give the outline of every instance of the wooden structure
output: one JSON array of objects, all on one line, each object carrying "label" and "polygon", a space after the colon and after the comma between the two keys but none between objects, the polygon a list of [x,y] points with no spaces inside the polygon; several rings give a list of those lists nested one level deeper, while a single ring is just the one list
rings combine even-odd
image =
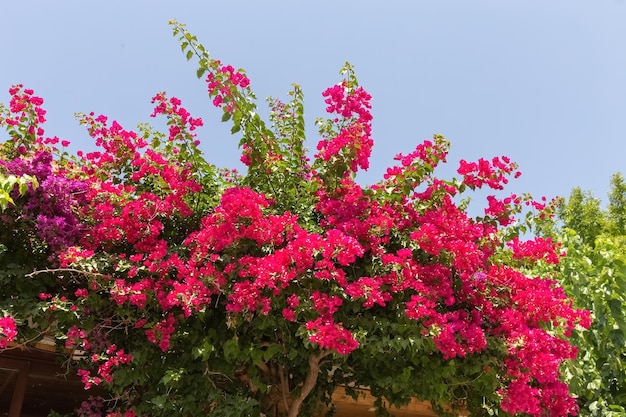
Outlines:
[{"label": "wooden structure", "polygon": [[43,349],[39,348],[27,350],[11,349],[5,350],[0,353],[0,417],[46,417],[51,409],[63,413],[68,413],[79,407],[81,402],[95,393],[84,390],[82,382],[73,372],[68,374],[61,364],[62,358],[54,352],[46,349],[44,344]]},{"label": "wooden structure", "polygon": [[[38,348],[27,350],[12,349],[0,351],[0,417],[46,417],[51,409],[61,413],[68,413],[79,407],[81,402],[97,392],[85,391],[79,378],[73,373],[68,374],[61,364],[63,358],[54,352],[52,346],[38,345]],[[373,399],[364,389],[364,395],[355,400],[348,396],[343,389],[338,389],[332,398],[337,411],[336,417],[361,417],[374,416]],[[435,416],[429,404],[414,400],[406,407],[392,411],[396,417],[430,417]]]},{"label": "wooden structure", "polygon": [[[333,395],[333,401],[337,411],[334,417],[366,417],[375,415],[373,406],[374,398],[370,396],[368,390],[363,391],[364,396],[360,397],[356,400],[346,394],[344,389],[338,388]],[[396,417],[431,417],[436,416],[428,402],[421,402],[414,399],[410,404],[399,409],[391,409],[390,411]]]}]

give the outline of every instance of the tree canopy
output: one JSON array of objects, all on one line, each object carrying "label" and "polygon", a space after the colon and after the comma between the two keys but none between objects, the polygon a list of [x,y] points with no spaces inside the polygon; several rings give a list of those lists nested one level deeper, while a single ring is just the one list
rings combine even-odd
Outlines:
[{"label": "tree canopy", "polygon": [[[69,354],[86,387],[101,386],[107,395],[85,406],[107,415],[313,416],[340,385],[357,396],[356,387],[370,387],[381,416],[389,405],[403,405],[413,397],[430,401],[440,415],[467,409],[475,415],[514,414],[565,416],[576,412],[577,404],[559,370],[563,362],[576,356],[577,349],[567,340],[576,327],[589,325],[589,312],[575,308],[556,280],[527,272],[559,263],[561,249],[550,237],[521,238],[520,226],[533,217],[516,219],[526,207],[541,213],[545,205],[526,196],[498,197],[511,177],[519,176],[518,166],[505,156],[459,162],[458,178],[437,178],[435,167],[446,162],[449,144],[440,134],[417,145],[411,153],[398,155],[379,183],[367,187],[356,182],[356,173],[367,169],[373,143],[370,95],[360,86],[351,64],[341,68],[342,80],[322,93],[329,115],[316,121],[320,137],[313,154],[305,148],[304,100],[301,88],[294,84],[287,101],[269,98],[270,120],[262,120],[246,73],[212,57],[183,24],[170,22],[187,60],[198,60],[197,76],[206,80],[208,95],[239,140],[245,174],[213,165],[200,150],[197,131],[204,123],[186,110],[180,100],[163,92],[155,95],[153,117],[164,117],[169,129],[161,133],[145,123],[130,131],[103,115],[77,114],[98,149],[67,154],[67,141],[45,135],[43,100],[21,85],[11,87],[9,105],[0,107],[0,122],[8,134],[0,150],[4,226],[0,232],[0,288],[7,297],[0,301],[0,347],[31,342],[52,334]],[[461,197],[478,188],[493,190],[480,217],[470,217]]]}]

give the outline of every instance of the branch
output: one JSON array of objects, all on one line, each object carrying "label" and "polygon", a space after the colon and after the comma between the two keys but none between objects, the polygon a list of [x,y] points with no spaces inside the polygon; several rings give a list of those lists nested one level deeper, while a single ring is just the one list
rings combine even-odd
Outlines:
[{"label": "branch", "polygon": [[289,410],[289,403],[288,396],[290,391],[289,388],[288,377],[286,373],[285,367],[283,365],[279,365],[279,371],[280,383],[282,399],[284,403],[285,410]]},{"label": "branch", "polygon": [[300,396],[293,401],[290,408],[289,407],[288,417],[297,417],[301,406],[304,401],[316,385],[319,372],[321,359],[331,354],[333,351],[325,351],[317,355],[312,355],[309,359],[309,372],[308,372],[301,390]]},{"label": "branch", "polygon": [[104,274],[93,272],[85,271],[73,268],[61,268],[51,269],[47,268],[42,270],[36,270],[31,273],[25,275],[25,277],[32,278],[37,275],[44,273],[62,273],[66,272],[79,274],[87,276],[96,277],[106,277],[106,275]]}]

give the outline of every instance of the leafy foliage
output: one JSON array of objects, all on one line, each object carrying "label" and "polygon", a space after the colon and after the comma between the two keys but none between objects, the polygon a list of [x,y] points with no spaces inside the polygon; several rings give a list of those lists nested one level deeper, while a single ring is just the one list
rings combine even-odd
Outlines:
[{"label": "leafy foliage", "polygon": [[550,238],[520,239],[516,218],[525,205],[544,206],[527,196],[489,197],[483,217],[471,218],[456,198],[478,188],[503,189],[511,176],[518,176],[517,166],[506,157],[459,162],[459,178],[444,180],[434,176],[437,165],[445,163],[449,144],[441,134],[421,143],[408,155],[399,154],[379,183],[365,188],[355,181],[357,172],[368,168],[372,145],[370,95],[360,86],[350,63],[341,68],[342,80],[322,93],[329,116],[316,121],[321,138],[314,156],[305,150],[304,103],[301,87],[294,85],[287,104],[271,97],[269,124],[261,118],[246,73],[213,58],[183,24],[170,22],[187,59],[198,58],[198,77],[206,79],[208,95],[240,140],[241,160],[249,168],[244,176],[209,164],[200,150],[195,131],[204,123],[190,115],[179,99],[158,92],[152,117],[165,116],[169,132],[159,133],[145,123],[133,132],[99,114],[77,114],[99,150],[70,156],[55,147],[59,139],[43,137],[43,101],[21,86],[11,88],[11,103],[0,119],[8,133],[0,161],[8,175],[34,175],[41,186],[19,195],[9,190],[17,205],[4,215],[15,224],[11,235],[0,236],[6,246],[18,232],[28,238],[1,259],[3,268],[14,264],[20,269],[2,284],[10,296],[0,328],[4,341],[27,343],[28,334],[54,333],[67,349],[84,359],[75,365],[87,389],[100,384],[111,396],[85,405],[111,415],[306,416],[316,414],[338,386],[372,388],[380,415],[386,415],[386,404],[403,405],[413,397],[430,401],[443,416],[461,408],[477,415],[516,414],[566,416],[577,408],[560,376],[559,365],[577,353],[566,338],[575,327],[588,325],[588,312],[574,309],[556,281],[525,273],[529,267],[546,267],[559,262],[558,247]]},{"label": "leafy foliage", "polygon": [[0,210],[5,211],[9,204],[15,204],[11,194],[16,187],[20,196],[23,196],[28,190],[29,186],[36,188],[37,186],[37,180],[29,175],[25,175],[18,177],[14,175],[10,175],[6,177],[0,173]]},{"label": "leafy foliage", "polygon": [[626,196],[623,177],[619,173],[612,176],[608,207],[602,210],[598,199],[575,188],[568,199],[560,201],[557,207],[558,218],[561,223],[550,227],[548,233],[560,240],[567,254],[557,270],[557,278],[572,297],[577,307],[593,311],[593,323],[588,331],[575,330],[571,341],[581,350],[577,360],[569,363],[566,369],[572,391],[579,396],[581,404],[580,416],[622,416],[626,411],[626,378],[624,371],[626,356],[626,325],[624,309],[626,305],[626,236],[623,227],[626,221],[626,212],[624,203]]}]

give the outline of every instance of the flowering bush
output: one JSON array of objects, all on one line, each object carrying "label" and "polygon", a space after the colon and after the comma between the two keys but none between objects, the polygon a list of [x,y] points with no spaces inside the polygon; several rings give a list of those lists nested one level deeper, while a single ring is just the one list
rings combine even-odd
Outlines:
[{"label": "flowering bush", "polygon": [[574,309],[557,282],[523,274],[523,265],[559,262],[558,246],[548,239],[518,240],[515,217],[525,203],[541,206],[527,197],[489,198],[484,216],[473,219],[457,201],[462,192],[485,187],[501,191],[510,176],[518,176],[517,166],[505,157],[460,163],[460,179],[442,180],[433,174],[438,164],[445,163],[449,145],[441,135],[417,145],[413,153],[398,155],[380,183],[365,188],[354,180],[357,172],[368,168],[372,145],[370,99],[348,64],[341,70],[343,80],[323,93],[330,118],[316,121],[321,137],[312,160],[306,155],[302,91],[296,84],[287,103],[271,98],[269,125],[259,117],[247,74],[212,58],[182,24],[171,22],[187,59],[199,57],[198,76],[206,79],[209,98],[241,137],[242,161],[249,169],[245,175],[215,167],[202,157],[195,131],[204,122],[191,116],[178,98],[155,94],[153,117],[165,116],[170,131],[162,134],[143,124],[135,132],[94,113],[78,115],[99,149],[70,157],[55,148],[58,139],[44,138],[42,101],[20,86],[11,88],[11,105],[0,118],[10,135],[2,147],[0,169],[6,174],[35,176],[41,185],[21,195],[11,194],[13,204],[3,214],[30,242],[21,251],[42,252],[39,258],[23,259],[8,251],[1,260],[22,267],[6,286],[14,298],[25,299],[17,289],[24,285],[37,295],[21,310],[9,304],[0,328],[5,339],[15,339],[12,316],[21,324],[19,332],[29,332],[25,319],[36,304],[44,314],[38,325],[41,332],[55,332],[66,348],[82,355],[78,372],[86,386],[103,385],[111,397],[97,404],[110,415],[312,415],[338,385],[370,387],[382,414],[387,404],[402,405],[414,397],[430,401],[439,413],[461,408],[480,414],[500,410],[513,414],[565,416],[576,411],[576,403],[560,380],[559,365],[577,354],[566,338],[576,325],[588,325],[589,313]]}]

